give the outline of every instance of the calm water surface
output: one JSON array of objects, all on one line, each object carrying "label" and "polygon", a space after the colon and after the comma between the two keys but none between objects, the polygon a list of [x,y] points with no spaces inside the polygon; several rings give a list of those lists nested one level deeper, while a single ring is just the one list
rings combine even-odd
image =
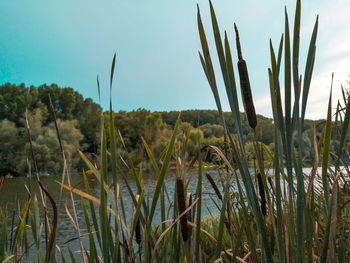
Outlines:
[{"label": "calm water surface", "polygon": [[[68,245],[73,252],[79,249],[77,241],[66,243],[70,239],[77,237],[76,231],[74,230],[65,210],[65,203],[68,196],[68,191],[64,190],[60,201],[60,187],[55,181],[61,181],[61,176],[41,176],[42,183],[52,196],[57,204],[58,209],[58,225],[56,237],[56,242],[62,249],[66,255]],[[18,211],[18,207],[23,207],[23,205],[28,199],[28,193],[27,188],[31,189],[32,193],[37,195],[40,201],[40,197],[37,184],[35,179],[25,178],[6,178],[0,192],[0,208],[4,210],[6,208],[8,212],[10,222],[14,211]],[[202,214],[215,213],[218,211],[216,206],[213,200],[217,200],[213,190],[203,173],[203,179],[202,188],[204,205],[202,209]],[[132,201],[130,197],[125,183],[123,179],[118,180],[123,196],[128,227],[130,226],[132,211]],[[156,186],[157,180],[155,174],[144,174],[143,181],[146,191],[145,200],[150,199],[151,200]],[[80,201],[80,197],[74,195],[77,214],[80,225],[82,236],[87,232],[84,222],[84,216]],[[174,200],[175,180],[175,176],[172,172],[166,176],[165,183],[171,201]],[[93,175],[88,176],[92,195],[99,198],[100,185]],[[188,192],[195,193],[196,189],[198,172],[195,171],[188,174],[187,178],[192,177],[188,188]],[[76,174],[71,176],[71,184],[79,189],[84,190],[83,180],[82,175]],[[132,178],[128,177],[128,182],[134,193],[136,192],[136,184]],[[157,208],[154,220],[155,224],[160,223],[160,210]],[[216,183],[219,178],[217,171],[209,171]],[[88,241],[87,237],[83,237],[82,239],[85,246],[88,247]],[[310,168],[303,168],[304,174],[309,174],[311,170]],[[49,204],[49,216],[51,216],[51,207]],[[166,209],[170,206],[166,199]],[[32,256],[28,262],[34,262]],[[16,222],[18,221],[18,216],[15,216]],[[169,216],[172,217],[172,212]]]},{"label": "calm water surface", "polygon": [[[68,194],[67,190],[63,190],[63,194],[60,201],[60,187],[55,181],[61,181],[61,176],[41,176],[42,183],[54,199],[59,209],[58,214],[58,225],[56,237],[56,242],[65,252],[68,245],[73,250],[78,250],[78,244],[76,240],[68,244],[64,243],[72,238],[77,237],[76,231],[74,230],[65,210],[65,204]],[[28,193],[27,189],[31,188],[32,193],[37,195],[38,200],[40,200],[39,190],[35,178],[6,178],[0,192],[0,205],[1,209],[7,208],[10,221],[14,210],[18,212],[18,206],[23,207],[24,203],[28,200]],[[203,182],[202,187],[204,205],[202,214],[209,214],[208,208],[213,213],[217,212],[216,204],[213,201],[216,197],[211,186],[203,173]],[[119,179],[119,183],[123,196],[127,221],[129,227],[132,211],[132,201],[129,194],[124,180]],[[143,181],[146,191],[145,198],[151,200],[156,186],[157,180],[154,174],[144,174]],[[81,234],[87,233],[84,223],[84,216],[80,201],[80,197],[74,195],[77,214],[81,228]],[[174,198],[175,176],[172,172],[166,176],[165,183],[171,202]],[[99,197],[100,186],[97,180],[91,174],[89,181],[93,196]],[[71,176],[71,184],[77,188],[84,190],[83,180],[82,175],[77,174]],[[192,172],[187,176],[192,178],[188,188],[188,192],[195,193],[196,189],[198,172]],[[133,179],[129,177],[128,182],[134,193],[136,192],[136,185]],[[157,209],[154,220],[156,224],[160,222],[160,211]],[[216,182],[219,176],[216,171],[209,171]],[[83,242],[88,247],[87,237],[84,237]],[[49,211],[49,215],[52,215],[51,211],[51,207],[48,203]],[[166,206],[169,207],[169,202],[166,202]]]}]

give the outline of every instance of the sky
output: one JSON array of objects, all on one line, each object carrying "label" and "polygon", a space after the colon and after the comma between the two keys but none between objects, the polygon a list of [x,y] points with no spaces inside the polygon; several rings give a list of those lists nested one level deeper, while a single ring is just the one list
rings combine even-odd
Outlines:
[{"label": "sky", "polygon": [[[141,107],[154,111],[163,111],[193,109],[215,109],[216,105],[199,60],[198,53],[201,49],[196,18],[198,2],[207,36],[218,81],[218,86],[224,110],[229,109],[213,40],[208,0],[178,0],[174,1],[154,0],[143,1],[131,0],[105,0],[101,1],[85,0],[34,0],[1,0],[0,5],[0,84],[8,82],[18,84],[23,83],[27,86],[55,83],[61,87],[70,87],[99,103],[96,80],[98,74],[101,86],[101,103],[104,108],[108,108],[110,95],[109,82],[111,64],[114,53],[116,53],[116,69],[112,92],[113,109],[130,111]],[[234,21],[239,28],[243,55],[247,63],[255,106],[257,113],[271,117],[271,108],[267,70],[270,65],[269,48],[270,37],[276,49],[280,38],[284,30],[284,9],[286,5],[292,28],[295,9],[295,0],[249,0],[243,1],[221,0],[212,0],[222,35],[227,30],[234,61],[237,62],[233,25]],[[334,71],[333,98],[333,106],[341,93],[340,85],[347,87],[350,71],[350,0],[303,0],[302,4],[300,72],[303,73],[306,54],[316,16],[319,15],[319,30],[313,79],[311,85],[306,117],[314,119],[325,118],[331,83],[331,76]]]}]

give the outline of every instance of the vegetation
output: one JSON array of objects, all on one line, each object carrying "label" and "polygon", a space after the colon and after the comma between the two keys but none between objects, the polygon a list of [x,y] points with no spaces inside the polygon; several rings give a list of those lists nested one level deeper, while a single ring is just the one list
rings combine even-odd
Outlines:
[{"label": "vegetation", "polygon": [[[0,175],[25,176],[30,172],[26,159],[30,157],[29,145],[26,129],[26,115],[31,127],[31,134],[37,158],[38,169],[41,174],[60,174],[62,170],[62,165],[57,158],[58,145],[49,99],[50,95],[62,135],[62,141],[65,147],[66,156],[71,170],[79,171],[86,167],[77,154],[76,149],[83,151],[93,163],[97,163],[100,151],[99,144],[100,137],[99,118],[101,107],[90,99],[84,99],[82,95],[70,88],[60,88],[53,84],[49,86],[45,85],[38,87],[20,85],[4,84],[0,88]],[[143,136],[156,156],[158,157],[169,140],[180,112],[176,111],[166,112],[153,112],[143,109],[139,109],[131,112],[120,111],[113,113],[115,127],[121,134],[123,141],[117,135],[117,150],[124,157],[132,157],[135,164],[145,160],[146,154],[140,137]],[[189,139],[186,159],[191,160],[196,155],[193,138],[195,133],[199,136],[201,146],[212,145],[222,148],[224,144],[224,129],[221,124],[218,110],[187,110],[182,112],[180,130],[185,131],[189,127],[193,128]],[[266,145],[272,150],[274,146],[274,127],[272,119],[258,115],[256,133],[258,140]],[[314,120],[305,120],[304,131],[304,158],[306,158],[304,165],[311,166],[314,158],[312,142]],[[252,134],[244,113],[240,113],[242,131],[249,155],[253,157]],[[224,112],[225,123],[231,134],[236,134],[236,129],[231,112]],[[109,130],[108,111],[104,112],[106,120],[105,128]],[[319,137],[324,127],[321,120],[317,129]],[[207,155],[206,162],[215,162],[211,155]]]},{"label": "vegetation", "polygon": [[[288,15],[285,13],[285,31],[276,54],[271,42],[270,49],[271,67],[268,71],[273,115],[273,147],[267,147],[258,137],[259,119],[256,115],[251,95],[248,72],[236,28],[236,41],[240,84],[246,111],[244,117],[238,110],[238,95],[230,46],[226,31],[223,43],[213,7],[210,1],[211,19],[218,58],[230,106],[233,129],[226,120],[218,93],[211,55],[198,8],[198,27],[202,49],[199,55],[207,79],[216,101],[220,123],[223,129],[213,126],[208,130],[208,125],[218,125],[214,122],[205,122],[193,128],[185,123],[186,119],[179,115],[174,123],[167,122],[160,112],[147,115],[142,137],[123,144],[122,136],[132,138],[132,134],[119,136],[114,126],[124,125],[122,119],[118,119],[110,108],[109,112],[100,114],[100,144],[99,165],[95,166],[83,152],[78,151],[87,168],[82,171],[86,191],[78,190],[70,184],[68,166],[62,165],[65,175],[59,183],[70,195],[66,208],[77,233],[80,252],[63,254],[62,249],[56,245],[61,261],[112,262],[335,262],[345,262],[350,254],[349,187],[350,172],[342,157],[349,159],[348,144],[348,129],[350,118],[350,96],[343,91],[344,100],[337,103],[336,111],[332,113],[331,91],[326,119],[323,126],[312,122],[309,134],[305,117],[307,101],[315,58],[318,18],[311,37],[303,81],[299,74],[300,17],[301,9],[299,0],[297,0],[292,41],[290,35]],[[41,185],[39,174],[36,169],[37,180],[42,191],[40,199],[46,212],[50,203],[53,212],[51,218],[45,212],[44,223],[40,224],[38,202],[36,197],[31,197],[22,210],[18,225],[8,230],[8,214],[3,210],[0,232],[0,258],[7,262],[12,260],[19,261],[28,255],[30,231],[36,247],[36,261],[41,262],[55,261],[55,235],[57,224],[57,208],[48,191]],[[138,145],[144,152],[157,178],[157,183],[150,199],[146,198],[143,176],[142,162],[134,163],[134,156],[124,155],[116,145],[122,145],[123,151],[128,152],[127,143],[134,147]],[[209,180],[217,197],[218,213],[212,220],[202,216],[203,180]],[[208,176],[203,176],[203,162],[212,152],[225,165],[217,170],[222,176],[217,182]],[[164,183],[165,177],[171,163],[175,166],[176,185],[174,194],[170,196]],[[310,174],[304,174],[302,169],[307,162],[305,136],[310,136],[313,168]],[[204,133],[223,135],[227,142],[219,146],[202,144],[205,140]],[[172,125],[171,136],[157,149],[154,145],[155,135],[169,129],[168,125]],[[75,210],[73,194],[80,198],[84,213],[84,226],[79,224]],[[95,198],[90,191],[88,176],[93,176],[100,182],[100,196]],[[126,197],[133,200],[133,215],[131,220],[126,219],[124,201]],[[285,101],[282,107],[279,73],[282,67],[284,71]],[[65,165],[63,134],[59,127],[56,131],[62,159]],[[192,167],[195,161],[198,166],[198,177],[188,179],[185,176]],[[81,241],[80,227],[86,228],[89,242],[85,247]],[[29,140],[29,147],[32,154],[32,163],[36,164],[35,140]],[[123,196],[118,186],[123,180],[129,191],[129,197]],[[132,191],[126,178],[131,175],[136,182],[137,192]],[[195,180],[197,188],[195,193],[188,193],[189,180]],[[266,158],[273,164],[273,174],[267,172]],[[248,152],[250,147],[255,169],[249,169],[250,158]],[[110,85],[112,89],[115,60],[115,55],[112,64]],[[155,221],[155,211],[160,210],[161,224]],[[43,228],[48,234],[45,244],[41,242]],[[194,156],[192,163],[185,162],[189,155]],[[120,169],[119,158],[128,171]],[[243,128],[244,118],[249,119],[247,127]],[[53,115],[54,127],[60,123]],[[292,86],[296,100],[291,100]],[[7,123],[9,130],[17,126]],[[316,172],[319,165],[323,168],[321,173]],[[32,128],[26,127],[30,138]],[[133,116],[140,119],[140,111]],[[166,208],[167,199],[172,204]]]}]

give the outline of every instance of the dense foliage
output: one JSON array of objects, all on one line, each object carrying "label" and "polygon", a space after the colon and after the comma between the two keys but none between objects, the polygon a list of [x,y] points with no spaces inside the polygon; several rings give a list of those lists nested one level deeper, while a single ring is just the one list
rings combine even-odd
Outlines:
[{"label": "dense foliage", "polygon": [[59,127],[68,161],[71,167],[77,168],[80,160],[75,150],[79,148],[85,151],[92,153],[97,151],[97,145],[96,134],[99,124],[99,113],[101,108],[90,99],[84,99],[82,95],[70,88],[61,89],[57,85],[34,87],[26,87],[22,84],[18,86],[10,84],[6,84],[0,87],[0,175],[10,174],[15,176],[20,175],[26,175],[30,168],[27,163],[27,159],[30,158],[29,145],[29,141],[26,129],[26,112],[32,135],[33,145],[38,156],[37,159],[39,171],[43,173],[62,173],[62,168],[60,160],[59,147],[50,107],[49,96],[50,94],[52,102],[55,109]]},{"label": "dense foliage", "polygon": [[[74,169],[81,168],[82,164],[75,150],[79,149],[95,160],[99,153],[98,143],[99,139],[99,122],[101,107],[88,98],[84,99],[82,95],[71,88],[61,88],[54,84],[37,87],[25,87],[24,83],[20,85],[6,84],[0,87],[0,175],[10,174],[16,176],[28,174],[30,168],[27,161],[29,154],[29,142],[25,126],[26,110],[32,135],[35,151],[38,155],[38,167],[40,172],[50,174],[63,172],[60,162],[59,147],[53,123],[53,118],[49,100],[50,95],[58,118],[65,150],[70,167]],[[141,138],[143,136],[157,157],[159,155],[168,141],[179,113],[178,111],[162,112],[153,112],[143,109],[139,109],[131,112],[121,111],[114,113],[115,128],[121,132],[117,136],[117,145],[119,152],[122,156],[131,155],[136,163],[140,162],[145,156]],[[219,113],[215,110],[184,110],[182,114],[180,129],[185,134],[188,128],[193,128],[189,141],[187,158],[192,158],[196,151],[195,142],[200,136],[201,146],[209,144],[224,147],[224,129],[220,123]],[[273,149],[274,126],[271,118],[258,115],[258,125],[256,129],[259,141]],[[305,164],[310,165],[313,158],[312,139],[312,129],[314,122],[306,119],[304,138],[305,146],[303,150],[308,160]],[[253,153],[251,141],[253,140],[245,114],[241,113],[243,135]],[[236,133],[234,122],[230,112],[225,112],[224,115],[228,129],[232,134]],[[212,156],[208,155],[206,161],[213,162]],[[317,129],[322,132],[322,126]],[[109,112],[105,112],[106,117]],[[106,123],[106,128],[110,124]]]}]

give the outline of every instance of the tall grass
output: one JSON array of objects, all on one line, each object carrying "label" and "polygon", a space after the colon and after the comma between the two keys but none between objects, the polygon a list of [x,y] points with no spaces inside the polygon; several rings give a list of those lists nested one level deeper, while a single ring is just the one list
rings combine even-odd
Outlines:
[{"label": "tall grass", "polygon": [[[343,181],[339,183],[339,177],[344,173],[338,163],[331,163],[335,166],[333,171],[329,162],[332,128],[333,124],[338,127],[340,134],[347,134],[349,113],[344,112],[340,106],[336,112],[336,122],[332,124],[331,94],[329,101],[326,124],[322,143],[315,141],[315,147],[316,157],[322,150],[322,185],[314,184],[316,168],[311,175],[303,175],[303,135],[305,114],[315,58],[318,23],[317,17],[310,41],[303,82],[299,71],[300,22],[301,12],[300,1],[297,1],[294,22],[293,44],[292,51],[290,45],[288,14],[285,11],[285,38],[281,37],[277,57],[270,40],[271,68],[268,69],[273,117],[275,125],[275,141],[274,163],[276,192],[267,186],[262,157],[261,144],[256,140],[254,145],[258,173],[251,174],[248,169],[240,123],[238,108],[237,92],[229,42],[225,31],[225,53],[223,48],[218,25],[213,7],[210,3],[211,17],[216,47],[224,82],[236,127],[239,145],[231,139],[231,148],[234,154],[231,161],[241,173],[237,175],[234,168],[231,172],[242,179],[244,192],[241,198],[247,197],[248,210],[252,212],[257,229],[257,245],[263,250],[258,257],[267,262],[312,262],[316,261],[325,262],[333,262],[346,260],[338,256],[336,240],[336,227],[333,227],[332,238],[330,234],[330,229],[340,214],[342,205],[336,202],[340,198],[339,187],[346,191],[346,183],[350,174],[346,174]],[[224,120],[209,49],[198,9],[198,25],[202,46],[201,62],[214,96],[224,126]],[[237,28],[236,27],[238,58],[238,66],[240,75],[242,96],[248,120],[255,117],[252,107],[248,74],[246,68],[240,69],[243,60],[241,53]],[[284,69],[285,101],[283,110],[279,77],[283,48],[284,50]],[[268,214],[265,216],[265,208],[260,210],[257,202],[258,194],[251,180],[256,177],[259,184],[261,206],[268,204]],[[291,101],[291,89],[292,85],[294,89],[294,105]],[[338,155],[345,145],[343,141],[338,146]],[[319,167],[319,159],[316,158],[314,167]],[[256,139],[255,125],[251,125],[253,133]],[[276,239],[276,244],[269,242],[271,238]],[[282,190],[281,183],[288,188]],[[260,194],[266,192],[266,199]],[[338,124],[339,119],[345,121]],[[318,230],[322,224],[322,231]],[[267,222],[276,222],[271,225]],[[345,117],[338,118],[341,114]],[[304,187],[308,187],[307,193]],[[348,99],[344,102],[348,104]]]},{"label": "tall grass", "polygon": [[[303,174],[303,141],[304,121],[315,59],[318,17],[311,37],[303,78],[299,73],[299,61],[301,4],[298,0],[294,18],[293,38],[291,44],[288,14],[285,10],[285,31],[280,40],[277,55],[271,41],[270,46],[271,66],[268,70],[269,84],[274,125],[274,151],[270,152],[269,148],[257,140],[255,129],[257,125],[254,104],[249,79],[249,63],[243,59],[245,50],[240,45],[238,29],[235,25],[240,87],[245,109],[254,138],[255,162],[256,169],[249,168],[239,110],[238,99],[239,95],[234,74],[235,70],[228,34],[221,37],[219,26],[212,3],[209,5],[215,45],[223,80],[235,124],[236,134],[232,136],[225,123],[212,59],[199,9],[197,16],[199,36],[202,47],[199,57],[213,95],[229,142],[225,150],[209,145],[200,150],[189,166],[185,158],[189,130],[185,133],[181,144],[178,139],[179,116],[169,143],[160,156],[155,156],[146,141],[142,138],[143,145],[158,181],[150,199],[146,197],[142,166],[136,168],[131,159],[124,160],[117,153],[117,138],[120,134],[114,130],[114,120],[111,97],[109,113],[109,129],[105,129],[104,114],[100,117],[101,151],[99,165],[92,164],[83,153],[78,152],[88,168],[81,172],[86,191],[78,190],[70,184],[63,146],[61,152],[65,167],[63,180],[57,183],[69,192],[73,216],[66,204],[66,210],[77,233],[80,251],[73,253],[68,247],[68,253],[64,253],[64,248],[54,246],[57,218],[49,219],[46,215],[44,220],[50,239],[42,246],[43,226],[40,222],[38,199],[31,196],[20,212],[10,219],[7,211],[1,211],[0,258],[4,262],[18,262],[28,258],[32,240],[36,247],[36,262],[212,262],[347,262],[350,251],[349,192],[349,170],[342,157],[349,158],[347,133],[350,119],[349,97],[343,90],[344,100],[339,102],[333,114],[330,96],[326,119],[320,139],[314,126],[314,142],[315,160],[311,174]],[[225,163],[225,169],[220,170],[221,180],[216,182],[209,174],[203,175],[202,161],[209,152],[214,152]],[[215,201],[219,211],[212,217],[203,215],[204,201],[203,180],[208,180],[216,196]],[[174,195],[170,197],[165,182],[170,163],[175,166],[176,185]],[[84,216],[84,226],[79,226],[74,203],[73,194],[80,198]],[[88,177],[96,177],[100,186],[100,192],[98,197],[92,195]],[[263,153],[270,157],[273,165],[272,171],[264,167]],[[284,104],[281,96],[280,69],[284,68]],[[116,54],[111,65],[110,90],[112,90],[116,59]],[[195,162],[198,169],[198,177],[186,177]],[[87,229],[88,246],[81,242],[81,228]],[[40,188],[50,201],[53,211],[57,210],[55,203],[45,188]],[[188,186],[192,179],[197,185],[195,193],[190,193]],[[130,175],[136,183],[137,190],[133,191],[127,179]],[[127,188],[129,196],[123,196],[120,186],[123,182]],[[124,206],[126,197],[132,200],[132,208]],[[127,173],[118,166],[119,158],[127,169]],[[126,209],[132,209],[131,219],[126,216]],[[154,214],[160,210],[160,223]],[[321,175],[316,170],[321,164],[322,168]],[[292,86],[294,91],[294,101],[292,101]],[[245,33],[241,31],[241,38],[245,38]],[[37,180],[40,186],[40,178],[37,173]],[[35,163],[35,152],[31,160]],[[11,226],[6,223],[17,221]],[[57,128],[58,141],[60,136]]]}]

